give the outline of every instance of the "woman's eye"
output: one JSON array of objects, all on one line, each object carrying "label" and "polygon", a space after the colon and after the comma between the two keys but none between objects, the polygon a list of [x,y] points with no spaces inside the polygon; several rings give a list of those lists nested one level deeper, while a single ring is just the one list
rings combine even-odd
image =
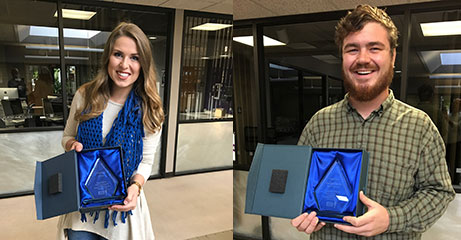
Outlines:
[{"label": "woman's eye", "polygon": [[135,61],[139,61],[139,57],[137,56],[132,56],[131,59]]},{"label": "woman's eye", "polygon": [[118,52],[115,52],[114,55],[116,57],[122,57],[122,54]]}]

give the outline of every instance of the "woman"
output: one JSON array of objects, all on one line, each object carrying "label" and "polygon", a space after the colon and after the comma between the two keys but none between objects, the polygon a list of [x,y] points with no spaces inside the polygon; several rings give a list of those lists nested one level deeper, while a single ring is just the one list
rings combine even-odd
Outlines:
[{"label": "woman", "polygon": [[161,102],[156,85],[156,78],[149,40],[138,26],[128,23],[122,23],[113,30],[106,43],[102,59],[102,67],[95,78],[81,87],[74,97],[66,127],[63,135],[62,144],[66,151],[88,149],[97,147],[122,145],[125,174],[127,178],[127,196],[124,201],[124,205],[112,205],[107,211],[103,210],[100,218],[98,213],[85,215],[78,212],[67,214],[60,217],[58,225],[58,237],[64,240],[66,235],[71,239],[154,239],[147,203],[142,188],[151,171],[155,150],[159,142],[161,125],[165,121]]}]

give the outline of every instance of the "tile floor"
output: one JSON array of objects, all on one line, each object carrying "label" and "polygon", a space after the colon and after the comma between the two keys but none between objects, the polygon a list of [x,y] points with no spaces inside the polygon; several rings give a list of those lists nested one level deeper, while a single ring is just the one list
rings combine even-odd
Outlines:
[{"label": "tile floor", "polygon": [[[231,240],[233,224],[232,199],[232,170],[182,176],[164,179],[151,180],[146,183],[145,188],[155,235],[157,240],[178,240],[187,239],[206,240],[210,239],[223,240]],[[38,240],[55,239],[57,218],[40,221],[36,220],[34,199],[32,195],[19,197],[0,199],[0,240],[11,240],[34,239]]]}]

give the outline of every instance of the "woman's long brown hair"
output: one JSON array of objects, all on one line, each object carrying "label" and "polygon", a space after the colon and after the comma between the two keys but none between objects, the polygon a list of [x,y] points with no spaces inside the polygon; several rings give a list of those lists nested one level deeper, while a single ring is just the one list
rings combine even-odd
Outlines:
[{"label": "woman's long brown hair", "polygon": [[143,123],[145,131],[153,133],[158,132],[164,120],[164,114],[160,97],[158,93],[155,68],[150,43],[147,37],[139,27],[135,24],[122,22],[113,30],[105,45],[102,57],[102,66],[95,78],[91,81],[82,85],[79,91],[83,95],[84,101],[83,107],[77,110],[74,118],[78,121],[84,121],[99,116],[104,110],[110,97],[110,91],[113,83],[108,74],[108,69],[109,59],[111,55],[115,41],[122,36],[127,36],[134,40],[137,46],[141,68],[141,72],[133,87],[142,100],[143,116]]}]

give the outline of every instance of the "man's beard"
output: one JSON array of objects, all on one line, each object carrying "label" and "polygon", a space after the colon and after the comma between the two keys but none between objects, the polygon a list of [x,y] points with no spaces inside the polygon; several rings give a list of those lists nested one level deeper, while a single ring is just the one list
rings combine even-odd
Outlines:
[{"label": "man's beard", "polygon": [[342,71],[344,81],[344,85],[346,90],[349,94],[349,96],[358,101],[363,102],[372,100],[384,91],[391,85],[394,73],[392,65],[383,73],[382,79],[378,79],[377,83],[373,85],[359,86],[354,85],[353,80],[348,78],[348,74],[347,76],[343,67]]}]

